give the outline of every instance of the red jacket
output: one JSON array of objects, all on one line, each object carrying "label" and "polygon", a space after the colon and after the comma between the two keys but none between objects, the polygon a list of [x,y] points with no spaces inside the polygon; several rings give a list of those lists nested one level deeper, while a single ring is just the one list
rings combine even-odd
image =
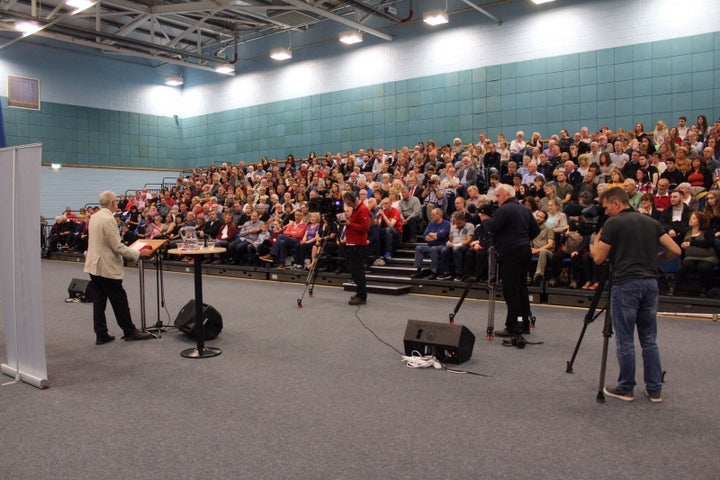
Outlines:
[{"label": "red jacket", "polygon": [[368,209],[363,202],[357,202],[359,203],[355,206],[346,226],[345,230],[346,242],[347,245],[360,245],[364,246],[368,244],[368,233],[370,226],[370,214]]}]

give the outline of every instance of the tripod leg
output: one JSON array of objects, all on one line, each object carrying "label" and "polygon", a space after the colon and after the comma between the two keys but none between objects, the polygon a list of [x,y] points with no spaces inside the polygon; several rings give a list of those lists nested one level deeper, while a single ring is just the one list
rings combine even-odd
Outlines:
[{"label": "tripod leg", "polygon": [[462,294],[453,311],[449,316],[449,325],[455,325],[454,319],[456,315],[459,311],[467,296],[468,295],[473,284],[471,279],[466,285],[465,289]]},{"label": "tripod leg", "polygon": [[494,324],[495,302],[495,291],[499,275],[499,263],[497,257],[496,251],[494,246],[491,246],[488,251],[488,292],[489,296],[488,309],[488,319],[486,333],[486,340],[491,341],[494,339]]},{"label": "tripod leg", "polygon": [[594,294],[587,312],[584,319],[584,324],[579,337],[577,343],[570,360],[566,364],[566,373],[573,373],[573,365],[586,331],[588,325],[594,321],[605,309],[606,312],[609,305],[607,305],[596,314],[595,313],[605,287],[606,282],[608,278],[608,266],[607,263],[601,266],[601,268],[598,279],[598,287]]},{"label": "tripod leg", "polygon": [[596,399],[598,403],[604,403],[605,399],[604,393],[603,393],[605,381],[607,360],[609,345],[609,340],[613,333],[611,319],[610,310],[608,307],[605,312],[605,323],[603,329],[603,338],[604,336],[602,354],[601,367],[599,379],[598,392]]},{"label": "tripod leg", "polygon": [[575,360],[589,323],[589,322],[585,321],[577,342],[573,352],[570,360],[566,362],[566,373],[574,373],[573,368],[574,362]]}]

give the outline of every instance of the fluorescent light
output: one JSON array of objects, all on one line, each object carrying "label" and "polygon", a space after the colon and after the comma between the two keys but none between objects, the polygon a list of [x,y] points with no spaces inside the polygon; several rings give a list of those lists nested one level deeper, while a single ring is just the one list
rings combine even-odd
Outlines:
[{"label": "fluorescent light", "polygon": [[235,70],[233,66],[228,64],[222,64],[215,67],[215,71],[218,73],[225,74],[233,74]]},{"label": "fluorescent light", "polygon": [[552,2],[556,0],[531,0],[534,4],[539,5]]},{"label": "fluorescent light", "polygon": [[65,4],[68,6],[75,8],[75,10],[71,13],[75,14],[87,9],[93,5],[93,2],[89,0],[66,0]]},{"label": "fluorescent light", "polygon": [[292,53],[290,49],[284,48],[279,48],[271,50],[270,57],[276,60],[280,61],[290,59],[292,58]]},{"label": "fluorescent light", "polygon": [[42,28],[37,22],[31,21],[19,21],[15,23],[15,29],[23,33],[23,36],[28,36],[38,31]]},{"label": "fluorescent light", "polygon": [[351,30],[349,31],[345,31],[340,33],[339,37],[339,41],[345,44],[351,45],[352,44],[360,43],[364,40],[361,32]]},{"label": "fluorescent light", "polygon": [[62,167],[63,166],[59,163],[52,163],[51,165],[51,169],[55,171],[60,170]]},{"label": "fluorescent light", "polygon": [[180,86],[184,84],[184,80],[182,76],[170,76],[165,78],[165,84],[169,86]]},{"label": "fluorescent light", "polygon": [[446,11],[440,10],[433,10],[424,13],[423,17],[423,21],[428,24],[433,26],[448,23],[448,16]]}]

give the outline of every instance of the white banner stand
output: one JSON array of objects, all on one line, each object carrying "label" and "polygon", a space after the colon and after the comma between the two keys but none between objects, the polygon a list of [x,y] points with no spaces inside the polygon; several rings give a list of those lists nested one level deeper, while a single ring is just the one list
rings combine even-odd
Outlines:
[{"label": "white banner stand", "polygon": [[11,216],[5,228],[0,228],[0,296],[5,327],[7,362],[0,365],[2,373],[39,388],[48,388],[44,335],[44,324],[41,294],[40,207],[42,144],[0,148],[0,202]]}]

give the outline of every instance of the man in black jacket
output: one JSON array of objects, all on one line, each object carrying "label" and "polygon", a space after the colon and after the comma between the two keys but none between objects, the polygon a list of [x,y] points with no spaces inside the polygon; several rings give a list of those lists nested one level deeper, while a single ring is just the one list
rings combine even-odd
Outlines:
[{"label": "man in black jacket", "polygon": [[[494,236],[494,242],[500,257],[500,277],[502,281],[502,289],[507,308],[507,316],[504,330],[494,333],[499,337],[507,337],[519,335],[523,333],[529,333],[529,322],[530,314],[529,295],[526,284],[531,256],[531,240],[540,233],[540,228],[531,211],[517,201],[513,187],[504,184],[499,186],[496,195],[497,202],[500,206],[492,217],[481,212],[481,219],[486,230]],[[518,320],[523,323],[519,325]]]},{"label": "man in black jacket", "polygon": [[660,218],[660,222],[665,232],[679,245],[683,240],[688,227],[689,218],[692,210],[683,202],[680,192],[676,191],[670,195],[670,205],[662,211]]}]

